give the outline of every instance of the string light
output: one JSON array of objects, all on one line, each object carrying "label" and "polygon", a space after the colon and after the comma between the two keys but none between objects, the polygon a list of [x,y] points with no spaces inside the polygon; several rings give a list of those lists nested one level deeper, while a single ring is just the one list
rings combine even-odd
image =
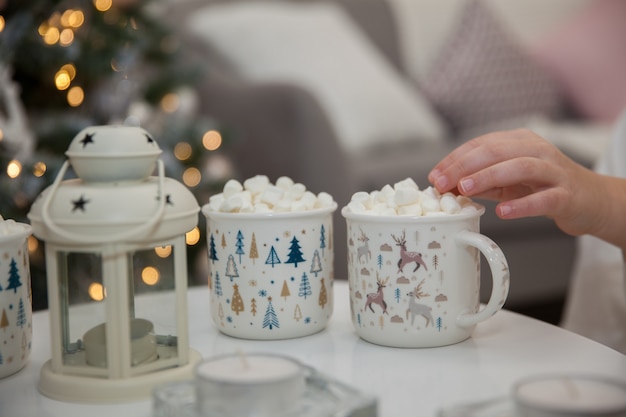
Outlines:
[{"label": "string light", "polygon": [[89,285],[88,289],[88,293],[91,298],[96,301],[102,301],[106,296],[106,291],[101,283],[94,282]]},{"label": "string light", "polygon": [[81,105],[84,99],[84,92],[82,88],[78,86],[76,86],[71,88],[68,92],[67,97],[68,104],[73,107],[77,107]]},{"label": "string light", "polygon": [[189,167],[183,172],[182,179],[184,184],[189,187],[194,187],[198,185],[201,181],[202,176],[200,172],[197,168],[193,167]]},{"label": "string light", "polygon": [[112,6],[112,0],[94,0],[93,2],[94,6],[98,11],[103,12],[108,11]]},{"label": "string light", "polygon": [[148,285],[154,285],[158,282],[160,278],[160,274],[158,270],[155,267],[149,266],[143,269],[141,274],[141,278],[144,283]]},{"label": "string light", "polygon": [[27,240],[27,244],[29,253],[33,253],[36,252],[39,246],[39,242],[38,239],[31,235],[30,235]]},{"label": "string light", "polygon": [[192,154],[192,148],[190,144],[186,142],[180,142],[175,145],[174,150],[174,154],[177,159],[182,161],[186,160],[190,158]]},{"label": "string light", "polygon": [[212,151],[216,150],[221,147],[222,141],[222,136],[218,131],[214,130],[209,130],[204,134],[202,139],[202,143],[205,149]]},{"label": "string light", "polygon": [[172,113],[178,109],[179,105],[179,96],[174,93],[169,93],[165,95],[164,95],[160,102],[162,110],[168,113]]},{"label": "string light", "polygon": [[172,251],[172,249],[171,245],[167,245],[167,246],[160,247],[156,247],[154,250],[157,256],[161,258],[166,258],[170,256]]},{"label": "string light", "polygon": [[186,244],[190,246],[194,245],[198,243],[200,239],[200,231],[198,227],[196,226],[195,228],[190,231],[186,233]]},{"label": "string light", "polygon": [[69,28],[65,28],[60,32],[59,39],[59,43],[63,46],[68,46],[72,44],[74,39],[74,34],[73,30]]},{"label": "string light", "polygon": [[7,167],[7,171],[6,169],[7,175],[11,178],[16,178],[20,175],[22,170],[22,166],[20,162],[16,160],[12,160],[8,163]]},{"label": "string light", "polygon": [[2,32],[4,30],[5,26],[5,20],[3,16],[1,14],[0,16],[0,32]]},{"label": "string light", "polygon": [[54,79],[56,88],[59,90],[66,90],[70,87],[71,81],[71,77],[69,73],[65,70],[62,69],[57,72]]},{"label": "string light", "polygon": [[36,177],[42,177],[45,173],[47,169],[47,168],[46,164],[42,161],[38,161],[40,162],[35,163],[33,167],[33,175]]}]

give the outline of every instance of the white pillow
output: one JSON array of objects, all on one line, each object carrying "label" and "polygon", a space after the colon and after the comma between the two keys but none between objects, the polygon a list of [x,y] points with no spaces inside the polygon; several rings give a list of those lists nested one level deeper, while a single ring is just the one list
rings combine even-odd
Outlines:
[{"label": "white pillow", "polygon": [[190,19],[188,27],[192,34],[206,41],[227,57],[241,74],[249,80],[259,82],[290,82],[309,90],[315,95],[327,113],[346,151],[362,151],[385,144],[418,140],[435,141],[443,138],[445,132],[440,121],[426,102],[413,87],[397,73],[338,6],[331,4],[300,4],[275,1],[256,1],[212,5],[199,10]]}]

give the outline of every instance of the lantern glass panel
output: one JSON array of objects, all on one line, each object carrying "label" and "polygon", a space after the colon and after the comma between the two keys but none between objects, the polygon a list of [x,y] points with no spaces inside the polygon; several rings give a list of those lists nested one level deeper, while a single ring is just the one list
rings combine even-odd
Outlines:
[{"label": "lantern glass panel", "polygon": [[134,295],[129,298],[131,317],[131,323],[135,323],[135,329],[131,326],[131,349],[150,349],[150,344],[143,345],[141,338],[147,337],[142,334],[145,330],[140,328],[147,325],[150,329],[150,343],[156,346],[156,355],[150,356],[146,355],[141,362],[131,357],[131,366],[139,368],[136,372],[142,372],[149,369],[173,366],[178,359],[177,306],[176,293],[172,291],[175,287],[175,244],[164,244],[146,249],[138,250],[134,252],[129,263],[132,269],[132,287],[128,293]]},{"label": "lantern glass panel", "polygon": [[[106,296],[106,290],[103,284],[102,259],[100,253],[80,252],[57,252],[59,295],[59,304],[61,308],[62,355],[64,365],[83,367],[89,362],[85,352],[84,337],[85,333],[105,322],[105,306],[103,301]],[[89,365],[103,366],[93,363]]]}]

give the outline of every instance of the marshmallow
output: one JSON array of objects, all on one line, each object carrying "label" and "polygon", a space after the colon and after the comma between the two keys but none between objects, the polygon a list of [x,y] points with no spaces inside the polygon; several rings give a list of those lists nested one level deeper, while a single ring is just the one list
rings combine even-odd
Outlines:
[{"label": "marshmallow", "polygon": [[[276,212],[305,211],[322,208],[330,208],[334,206],[335,202],[332,196],[326,192],[322,192],[317,195],[307,190],[303,184],[294,182],[291,178],[284,176],[278,178],[276,184],[272,184],[266,175],[258,175],[247,179],[241,183],[237,180],[231,179],[225,184],[222,192],[211,196],[207,205],[209,211],[237,213],[259,213]],[[368,194],[364,193],[368,199]]]},{"label": "marshmallow", "polygon": [[390,216],[394,215],[407,216],[440,216],[474,212],[478,209],[469,198],[448,193],[442,194],[430,185],[422,191],[410,177],[394,184],[393,187],[387,184],[379,190],[368,193],[362,191],[354,193],[346,208],[351,213],[369,214]]}]

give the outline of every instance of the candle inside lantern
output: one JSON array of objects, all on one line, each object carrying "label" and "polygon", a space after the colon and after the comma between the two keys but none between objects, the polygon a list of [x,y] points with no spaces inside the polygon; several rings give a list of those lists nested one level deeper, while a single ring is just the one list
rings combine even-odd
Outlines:
[{"label": "candle inside lantern", "polygon": [[305,388],[305,379],[303,367],[295,360],[282,356],[266,354],[238,355],[234,354],[209,359],[199,364],[196,370],[198,407],[201,415],[208,417],[218,416],[223,417],[280,417],[296,410]]},{"label": "candle inside lantern", "polygon": [[535,378],[522,381],[515,386],[514,393],[516,405],[522,416],[532,417],[539,416],[622,416],[626,415],[626,383],[598,378],[574,376],[554,376],[556,377]]}]

